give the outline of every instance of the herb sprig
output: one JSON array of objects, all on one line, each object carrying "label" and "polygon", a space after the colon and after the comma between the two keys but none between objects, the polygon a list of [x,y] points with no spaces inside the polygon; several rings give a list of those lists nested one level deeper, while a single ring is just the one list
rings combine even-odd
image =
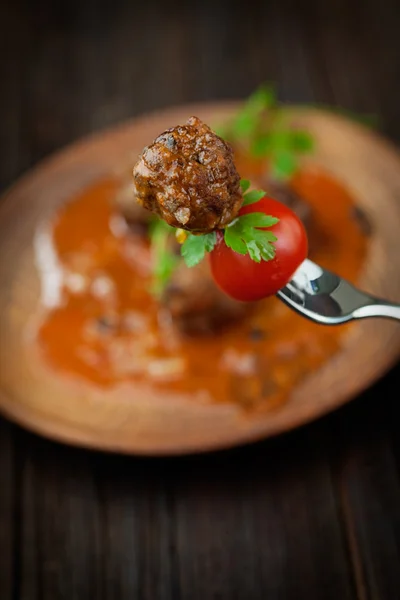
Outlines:
[{"label": "herb sprig", "polygon": [[[230,122],[215,127],[216,133],[236,146],[241,147],[247,152],[256,158],[267,158],[270,178],[280,180],[288,180],[297,172],[302,155],[313,152],[315,145],[314,139],[310,133],[290,123],[285,108],[279,105],[273,84],[264,83],[252,93]],[[308,106],[325,110],[342,115],[363,125],[375,128],[379,126],[379,119],[376,115],[366,114],[357,114],[344,108],[320,104],[309,104]]]},{"label": "herb sprig", "polygon": [[231,122],[217,126],[215,130],[218,135],[228,141],[238,142],[242,142],[246,139],[257,136],[260,122],[265,115],[265,111],[275,106],[276,102],[275,90],[271,84],[263,84],[253,92],[243,104],[241,108],[236,114]]},{"label": "herb sprig", "polygon": [[259,201],[263,197],[265,196],[265,192],[262,190],[256,190],[248,191],[250,187],[250,181],[246,179],[241,179],[240,184],[243,196],[243,201],[242,206],[246,206],[254,203]]},{"label": "herb sprig", "polygon": [[260,213],[256,212],[250,214],[242,215],[229,224],[224,231],[224,240],[227,246],[239,254],[249,254],[250,258],[258,263],[262,260],[268,261],[275,257],[275,248],[273,244],[277,239],[273,233],[264,230],[278,223],[279,219]]},{"label": "herb sprig", "polygon": [[[265,231],[280,220],[260,212],[255,212],[249,214],[241,215],[228,224],[225,229],[220,231],[224,238],[225,244],[237,253],[244,255],[248,254],[253,261],[257,262],[274,259],[275,254],[275,248],[273,244],[277,238],[271,231]],[[217,242],[217,236],[216,232],[200,235],[188,234],[182,245],[181,254],[186,265],[192,267],[200,263],[204,258],[206,253],[213,250]],[[254,204],[266,195],[263,190],[254,190],[248,191],[250,187],[250,180],[242,179],[240,183],[243,195],[243,206]]]},{"label": "herb sprig", "polygon": [[171,249],[171,237],[174,233],[175,229],[169,225],[163,220],[159,218],[155,218],[150,225],[150,239],[153,267],[153,274],[152,291],[155,296],[160,296],[165,287],[178,264],[180,259]]},{"label": "herb sprig", "polygon": [[285,180],[291,178],[298,169],[299,158],[304,154],[312,152],[314,148],[314,140],[309,132],[296,128],[290,123],[283,108],[278,105],[274,88],[269,84],[263,84],[248,98],[231,122],[216,128],[216,132],[225,139],[256,158],[264,158],[268,161],[270,177],[279,180]]},{"label": "herb sprig", "polygon": [[203,235],[198,235],[188,234],[181,248],[181,254],[187,267],[194,267],[204,259],[206,252],[211,252],[214,248],[217,241],[217,237],[215,232],[211,232]]}]

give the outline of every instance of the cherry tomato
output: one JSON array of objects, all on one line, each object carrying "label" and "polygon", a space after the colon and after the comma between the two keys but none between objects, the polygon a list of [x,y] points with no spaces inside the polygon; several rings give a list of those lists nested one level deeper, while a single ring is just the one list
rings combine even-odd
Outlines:
[{"label": "cherry tomato", "polygon": [[276,251],[275,259],[258,263],[254,261],[247,255],[242,255],[227,247],[224,241],[223,232],[217,232],[217,243],[209,256],[212,275],[217,285],[227,294],[236,300],[245,301],[255,301],[273,295],[288,283],[294,273],[307,256],[308,244],[305,228],[301,221],[293,211],[283,204],[269,197],[263,197],[260,201],[242,208],[239,215],[255,212],[259,212],[279,218],[279,222],[268,229],[276,236],[277,240],[274,244]]}]

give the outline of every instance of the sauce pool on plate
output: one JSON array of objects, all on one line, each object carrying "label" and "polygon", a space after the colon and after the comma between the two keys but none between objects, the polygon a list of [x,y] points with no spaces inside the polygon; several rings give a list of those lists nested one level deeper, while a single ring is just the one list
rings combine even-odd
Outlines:
[{"label": "sauce pool on plate", "polygon": [[[274,297],[261,301],[247,317],[216,334],[207,336],[183,336],[175,327],[168,312],[150,294],[152,271],[150,247],[146,239],[132,234],[115,210],[114,198],[121,186],[121,181],[111,178],[96,182],[65,204],[37,236],[36,251],[41,280],[43,305],[35,340],[43,365],[62,377],[72,377],[85,385],[101,387],[105,390],[122,383],[130,385],[134,395],[142,384],[153,386],[159,394],[172,392],[202,398],[208,402],[235,403],[247,410],[267,410],[284,403],[292,386],[328,359],[340,348],[341,338],[347,327],[329,328],[303,320]],[[355,283],[366,255],[367,238],[354,217],[354,201],[340,183],[318,169],[300,171],[292,181],[292,189],[310,204],[313,215],[309,233],[312,259]]]}]

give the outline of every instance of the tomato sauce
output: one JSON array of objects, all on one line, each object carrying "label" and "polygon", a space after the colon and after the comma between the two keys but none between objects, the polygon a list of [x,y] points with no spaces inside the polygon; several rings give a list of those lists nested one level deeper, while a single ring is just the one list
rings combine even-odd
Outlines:
[{"label": "tomato sauce", "polygon": [[[262,300],[251,315],[220,333],[206,337],[182,337],[149,292],[151,281],[151,257],[147,241],[130,235],[113,210],[113,199],[121,184],[116,178],[96,182],[63,206],[48,225],[47,242],[51,245],[58,271],[58,286],[41,319],[36,338],[43,361],[57,373],[80,380],[82,384],[107,388],[124,383],[132,383],[132,394],[141,383],[151,384],[161,395],[164,391],[182,393],[209,402],[235,403],[247,410],[261,411],[278,406],[287,398],[289,390],[310,372],[317,368],[340,348],[341,337],[349,325],[338,328],[329,328],[304,320],[275,298]],[[366,255],[367,239],[351,215],[354,202],[342,185],[319,169],[306,169],[293,178],[292,187],[313,207],[313,222],[310,235],[311,259],[355,282]]]}]

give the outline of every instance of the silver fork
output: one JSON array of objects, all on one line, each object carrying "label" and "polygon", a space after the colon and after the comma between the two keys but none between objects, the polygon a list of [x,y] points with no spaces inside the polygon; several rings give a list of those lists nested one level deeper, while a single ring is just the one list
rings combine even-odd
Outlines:
[{"label": "silver fork", "polygon": [[381,317],[400,320],[400,304],[394,303],[368,295],[355,287],[345,280],[328,270],[323,268],[307,258],[295,273],[291,281],[276,294],[280,299],[295,311],[311,320],[322,324],[331,325],[341,324],[352,320],[370,317]]}]

